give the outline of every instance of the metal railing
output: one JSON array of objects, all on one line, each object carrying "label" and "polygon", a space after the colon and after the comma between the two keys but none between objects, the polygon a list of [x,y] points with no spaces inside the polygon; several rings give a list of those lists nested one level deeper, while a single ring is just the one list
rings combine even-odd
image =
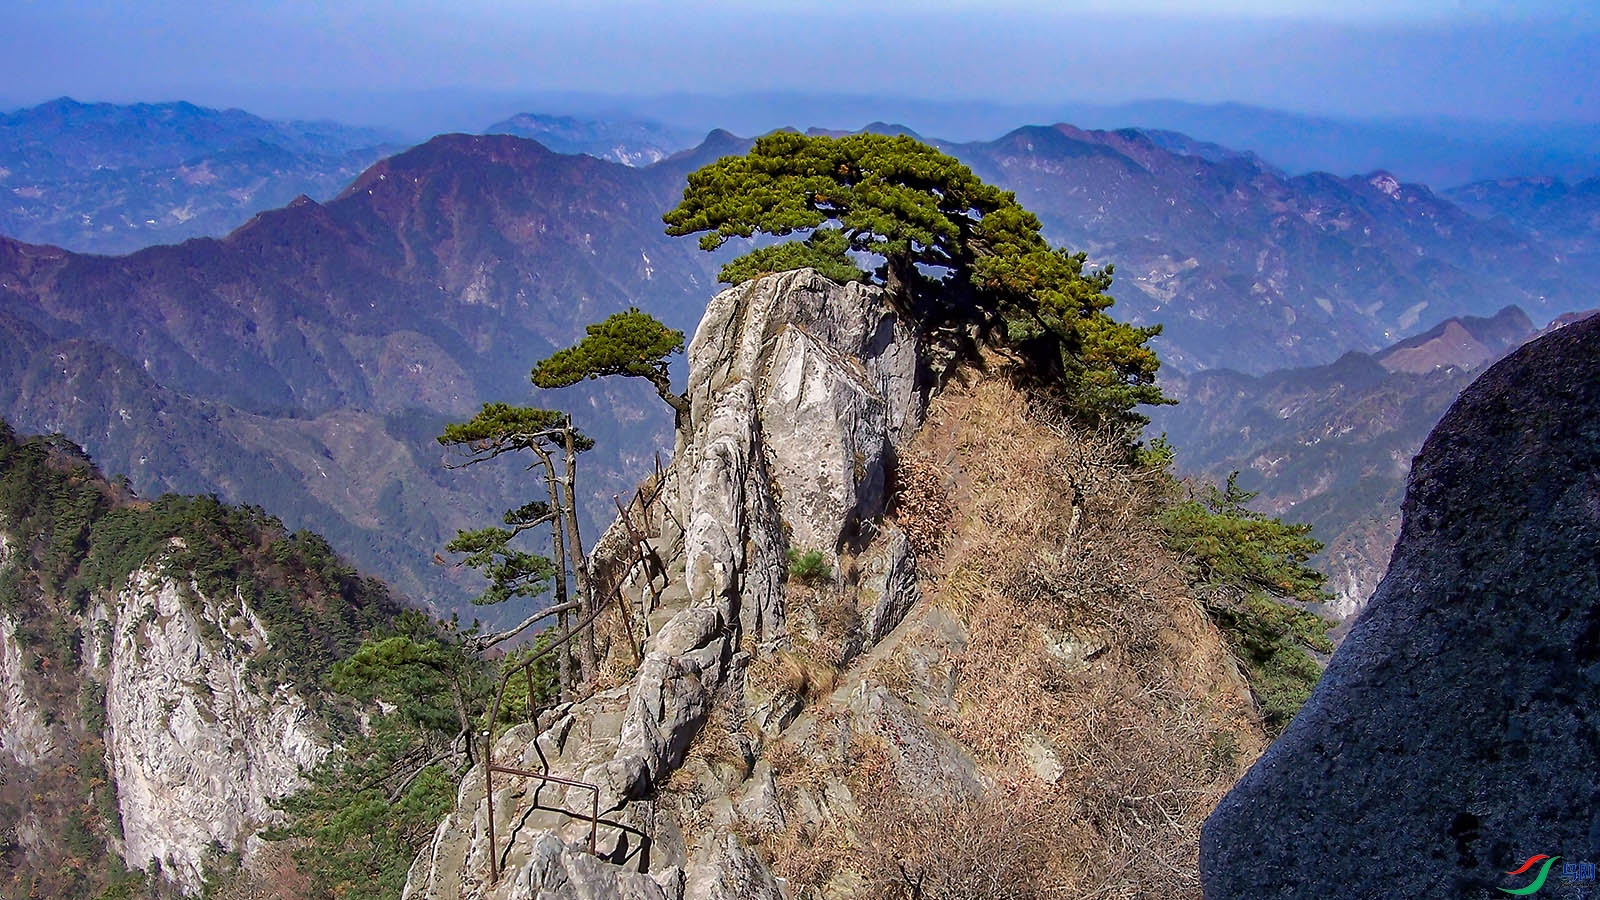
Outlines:
[{"label": "metal railing", "polygon": [[[637,662],[642,662],[642,646],[634,642],[631,614],[623,589],[628,576],[637,565],[656,555],[647,539],[635,529],[631,513],[636,504],[647,522],[650,509],[664,490],[665,476],[658,453],[652,478],[638,488],[626,508],[614,497],[629,537],[628,551],[605,568],[604,588],[591,594],[596,600],[588,616],[564,635],[504,671],[496,691],[485,735],[484,765],[491,875],[491,883],[499,881],[500,865],[495,819],[493,774],[500,773],[591,791],[588,850],[596,855],[599,818],[599,785],[500,764],[493,761],[496,732],[507,687],[518,671],[525,677],[531,719],[536,725],[539,715],[549,707],[534,707],[535,691],[532,672],[533,665],[566,645],[593,625],[613,598],[618,604],[629,646]],[[583,815],[567,808],[563,806],[552,810],[574,817]],[[653,597],[659,599],[651,574],[648,585]],[[596,582],[603,581],[596,572]],[[597,602],[603,595],[607,602]],[[543,762],[543,749],[538,749]]]},{"label": "metal railing", "polygon": [[[646,571],[645,587],[649,590],[651,603],[641,612],[640,640],[649,636],[649,614],[660,602],[660,592],[655,583],[656,576],[666,576],[665,567],[646,534],[652,508],[664,492],[666,478],[658,453],[653,475],[640,486],[625,506],[616,495],[612,499],[618,511],[619,521],[628,539],[626,546],[595,568],[594,577],[607,597],[617,597],[624,625],[631,643],[636,630],[622,589],[635,569],[642,564],[648,567],[654,562],[654,571]],[[630,646],[636,662],[642,663],[642,646]],[[640,525],[635,523],[635,514],[641,521]]]}]

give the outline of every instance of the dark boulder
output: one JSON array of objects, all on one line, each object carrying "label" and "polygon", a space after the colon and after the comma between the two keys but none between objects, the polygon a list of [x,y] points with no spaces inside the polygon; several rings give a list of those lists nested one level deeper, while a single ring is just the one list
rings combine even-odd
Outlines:
[{"label": "dark boulder", "polygon": [[1203,832],[1200,861],[1206,897],[1215,900],[1276,898],[1505,897],[1497,888],[1526,888],[1541,874],[1542,862],[1516,876],[1505,874],[1539,853],[1558,858],[1537,896],[1585,896],[1597,886],[1563,881],[1562,863],[1600,862],[1600,428],[1600,316],[1545,335],[1494,366],[1466,390],[1429,437],[1412,468],[1399,543],[1376,596],[1297,718],[1215,810]]}]

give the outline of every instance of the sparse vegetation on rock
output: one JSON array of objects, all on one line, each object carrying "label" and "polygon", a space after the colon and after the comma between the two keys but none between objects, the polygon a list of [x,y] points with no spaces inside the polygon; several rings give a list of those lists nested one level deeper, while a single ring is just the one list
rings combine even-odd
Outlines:
[{"label": "sparse vegetation on rock", "polygon": [[802,550],[790,547],[787,552],[788,574],[791,579],[803,584],[816,584],[828,578],[831,574],[831,567],[823,553],[818,550]]}]

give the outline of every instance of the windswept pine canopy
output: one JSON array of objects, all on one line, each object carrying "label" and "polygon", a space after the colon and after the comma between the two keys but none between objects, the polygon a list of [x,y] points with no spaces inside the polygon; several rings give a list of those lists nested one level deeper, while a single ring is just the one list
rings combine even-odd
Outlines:
[{"label": "windswept pine canopy", "polygon": [[808,240],[760,248],[724,266],[720,278],[734,284],[770,271],[809,266],[838,281],[865,278],[851,254],[879,256],[885,261],[878,271],[893,300],[925,328],[975,323],[990,342],[1025,359],[1033,384],[1079,418],[1137,426],[1145,420],[1133,411],[1139,405],[1166,402],[1154,382],[1159,360],[1147,344],[1161,329],[1124,324],[1109,317],[1111,268],[1085,272],[1087,257],[1049,246],[1037,217],[1019,205],[1014,194],[986,184],[958,160],[910,137],[858,134],[836,138],[784,132],[759,138],[747,155],[725,157],[690,174],[681,204],[663,216],[669,235],[701,234],[700,247],[713,251],[731,238],[811,232]]},{"label": "windswept pine canopy", "polygon": [[538,387],[553,388],[569,386],[582,380],[618,375],[644,378],[652,384],[663,399],[682,417],[688,413],[688,401],[671,390],[667,358],[684,350],[685,337],[682,332],[669,328],[654,317],[636,308],[631,307],[587,328],[587,336],[575,346],[560,351],[536,364],[531,373],[532,380]]}]

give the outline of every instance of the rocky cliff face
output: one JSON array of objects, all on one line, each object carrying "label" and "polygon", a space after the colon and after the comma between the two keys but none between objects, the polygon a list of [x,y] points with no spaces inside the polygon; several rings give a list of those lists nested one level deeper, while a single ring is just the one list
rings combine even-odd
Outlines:
[{"label": "rocky cliff face", "polygon": [[[932,379],[921,369],[915,336],[885,307],[876,289],[838,285],[805,270],[760,279],[716,296],[689,347],[691,416],[645,526],[667,561],[667,579],[634,682],[552,713],[548,727],[521,726],[500,739],[496,757],[534,766],[543,756],[551,773],[598,785],[608,858],[620,862],[643,852],[654,879],[577,857],[561,840],[582,830],[540,811],[545,802],[581,807],[586,796],[570,790],[551,801],[519,782],[498,781],[496,810],[505,872],[496,885],[482,882],[488,867],[483,772],[476,769],[462,784],[459,807],[415,866],[405,896],[439,898],[537,895],[659,897],[706,896],[779,897],[772,875],[736,836],[714,841],[708,833],[658,834],[651,797],[685,762],[686,751],[715,709],[742,696],[754,651],[790,640],[792,601],[783,579],[788,547],[821,551],[831,565],[872,545],[878,570],[900,574],[878,600],[903,612],[914,585],[896,563],[908,553],[903,536],[870,533],[886,507],[893,448],[918,425]],[[620,523],[597,542],[596,561],[621,552],[629,538]],[[707,770],[699,773],[721,794],[733,795],[745,779]],[[799,697],[758,710],[774,725],[787,724]],[[895,624],[896,609],[874,609],[880,632]],[[731,802],[718,810],[724,829],[735,820]],[[715,887],[739,871],[738,886]]]},{"label": "rocky cliff face", "polygon": [[[29,690],[23,670],[26,658],[16,635],[16,622],[10,616],[0,616],[0,713],[0,749],[18,766],[32,766],[53,755],[55,750],[55,737],[45,723],[38,699]],[[0,566],[5,564],[0,556]]]},{"label": "rocky cliff face", "polygon": [[298,788],[337,737],[323,719],[334,700],[317,692],[331,665],[400,610],[381,587],[341,565],[319,537],[289,533],[259,510],[230,508],[209,498],[166,497],[142,502],[99,476],[80,448],[58,436],[19,438],[0,420],[0,896],[199,896],[209,874],[257,861],[257,832],[274,818],[273,801]]},{"label": "rocky cliff face", "polygon": [[304,699],[286,685],[268,693],[248,672],[248,661],[269,645],[265,626],[245,601],[200,597],[195,589],[149,569],[134,573],[112,606],[100,605],[90,618],[109,622],[109,646],[95,646],[89,659],[105,683],[106,745],[121,815],[124,860],[132,868],[149,869],[153,863],[186,892],[199,894],[211,853],[241,851],[248,865],[257,830],[276,819],[271,802],[303,786],[302,772],[315,767],[329,752],[326,728],[309,712]]},{"label": "rocky cliff face", "polygon": [[[29,641],[25,648],[11,616],[0,616],[0,773],[14,785],[48,784],[62,772],[86,767],[107,772],[117,820],[110,843],[130,869],[159,870],[181,893],[198,895],[218,854],[238,852],[250,864],[258,830],[276,819],[271,803],[303,785],[302,773],[317,765],[329,751],[327,731],[296,691],[284,685],[269,691],[249,670],[249,662],[268,647],[265,627],[245,601],[217,602],[158,566],[135,571],[120,590],[104,592],[84,614],[52,625],[79,635],[82,662],[77,667]],[[35,791],[34,807],[17,822],[16,840],[24,855],[35,858],[64,838],[49,820],[53,806],[70,808],[88,798],[73,797],[74,783],[55,791]],[[59,694],[72,685],[94,704],[82,710],[60,708]],[[90,741],[86,762],[76,758],[84,740]]]},{"label": "rocky cliff face", "polygon": [[[1600,516],[1600,319],[1590,318],[1536,340],[1494,366],[1466,390],[1429,437],[1412,468],[1394,560],[1363,617],[1333,659],[1306,707],[1207,821],[1200,861],[1210,899],[1345,896],[1485,897],[1543,882],[1538,863],[1515,876],[1507,874],[1538,854],[1578,862],[1600,857],[1600,816],[1591,774],[1600,766],[1595,710],[1600,707],[1600,588],[1596,582]],[[1582,886],[1556,883],[1560,870],[1551,875],[1554,896],[1588,896]]]},{"label": "rocky cliff face", "polygon": [[[17,623],[13,615],[0,615],[0,754],[6,755],[14,765],[31,766],[53,754],[55,749],[54,737],[46,725],[38,700],[30,690],[24,676],[25,656],[17,637]],[[0,531],[0,572],[11,564],[11,545],[5,534]]]},{"label": "rocky cliff face", "polygon": [[[1009,502],[995,493],[1008,465],[1033,465],[1018,434],[1048,441],[1049,429],[1024,422],[1021,397],[998,384],[939,409],[937,423],[922,429],[936,380],[917,337],[885,306],[878,288],[838,285],[803,270],[764,277],[716,296],[689,348],[691,415],[652,503],[597,541],[593,565],[604,577],[643,535],[661,564],[626,568],[624,596],[643,618],[643,660],[635,668],[613,630],[607,687],[505,731],[494,747],[497,762],[594,785],[600,816],[597,859],[587,854],[589,790],[504,774],[493,777],[494,864],[483,768],[465,776],[456,805],[410,871],[406,898],[742,898],[894,896],[902,870],[938,882],[950,847],[917,844],[925,839],[971,841],[954,855],[992,880],[1003,868],[1027,884],[1030,864],[1089,842],[1067,824],[1110,771],[1137,784],[1134,806],[1165,796],[1176,805],[1133,812],[1163,830],[1137,836],[1154,870],[1191,854],[1199,817],[1235,774],[1233,755],[1252,753],[1260,732],[1242,722],[1241,685],[1226,673],[1221,643],[1188,603],[1128,603],[1150,618],[1135,626],[1121,612],[1102,618],[1056,603],[1052,578],[1081,604],[1169,588],[1172,575],[1105,558],[1117,523],[1107,509],[1112,487],[1088,505],[1094,528],[1070,534],[1057,473],[1041,471]],[[1163,763],[1136,762],[1121,736],[1094,737],[1074,731],[1090,708],[1156,696],[1123,733]],[[1038,889],[1084,889],[1090,878],[1169,879],[1141,863],[1061,882],[1038,865]],[[792,551],[820,553],[830,573],[806,583],[788,575]],[[1032,595],[1039,604],[1027,612],[989,585]],[[1151,736],[1165,729],[1189,746],[1152,750]],[[1011,558],[995,541],[1021,540],[1028,551]],[[1107,827],[1122,828],[1124,809],[1106,807]],[[1231,749],[1206,763],[1206,746]],[[954,510],[951,491],[972,504]]]}]

